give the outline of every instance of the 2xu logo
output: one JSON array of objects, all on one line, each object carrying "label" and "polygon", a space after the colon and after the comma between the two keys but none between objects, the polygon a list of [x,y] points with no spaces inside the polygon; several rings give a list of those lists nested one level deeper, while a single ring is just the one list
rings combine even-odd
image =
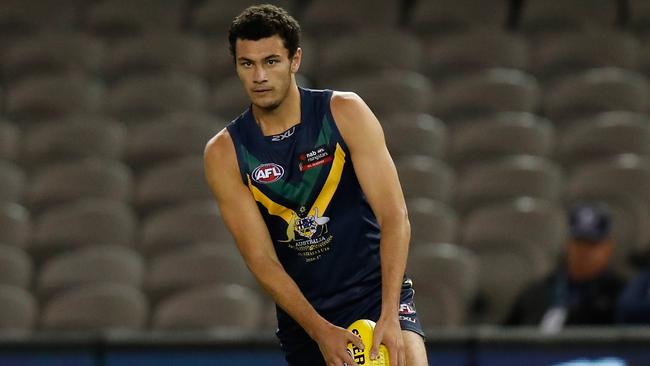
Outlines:
[{"label": "2xu logo", "polygon": [[257,166],[253,171],[252,174],[252,179],[256,182],[264,184],[272,183],[282,178],[284,174],[284,168],[278,164],[272,163],[268,163]]}]

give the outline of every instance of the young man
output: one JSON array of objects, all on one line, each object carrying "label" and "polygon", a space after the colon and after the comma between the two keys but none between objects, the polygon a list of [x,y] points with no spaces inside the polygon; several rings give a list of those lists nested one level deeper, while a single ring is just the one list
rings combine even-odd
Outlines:
[{"label": "young man", "polygon": [[300,29],[298,23],[282,9],[269,5],[249,7],[233,21],[229,33],[230,46],[238,74],[252,106],[209,141],[205,151],[205,168],[206,178],[218,201],[222,216],[250,270],[277,303],[278,335],[289,365],[357,365],[346,349],[349,341],[363,348],[359,338],[345,328],[357,319],[368,318],[377,321],[372,349],[377,350],[381,342],[389,348],[391,366],[427,366],[422,330],[415,311],[411,282],[404,275],[410,232],[405,203],[394,165],[387,150],[380,124],[365,103],[354,93],[311,90],[298,87],[295,79],[302,57],[299,41]]}]

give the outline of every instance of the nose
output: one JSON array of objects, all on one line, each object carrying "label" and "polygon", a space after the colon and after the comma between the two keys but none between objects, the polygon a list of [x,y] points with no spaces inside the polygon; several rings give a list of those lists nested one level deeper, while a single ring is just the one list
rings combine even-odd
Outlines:
[{"label": "nose", "polygon": [[263,67],[259,66],[256,66],[254,72],[254,76],[253,81],[256,83],[262,83],[266,81],[266,72]]}]

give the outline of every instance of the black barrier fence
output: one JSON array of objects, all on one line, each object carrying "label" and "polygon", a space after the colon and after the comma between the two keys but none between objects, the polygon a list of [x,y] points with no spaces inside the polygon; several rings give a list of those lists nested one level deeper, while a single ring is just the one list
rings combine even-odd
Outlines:
[{"label": "black barrier fence", "polygon": [[[132,332],[86,333],[56,333],[0,334],[0,366],[169,366],[173,365],[194,366],[275,366],[285,365],[277,340],[272,335],[247,333],[222,329],[211,332],[171,333]],[[572,364],[578,366],[650,366],[650,327],[644,328],[589,328],[571,329],[555,335],[542,335],[534,329],[470,328],[443,331],[429,330],[427,342],[430,365],[439,366],[551,366]]]}]

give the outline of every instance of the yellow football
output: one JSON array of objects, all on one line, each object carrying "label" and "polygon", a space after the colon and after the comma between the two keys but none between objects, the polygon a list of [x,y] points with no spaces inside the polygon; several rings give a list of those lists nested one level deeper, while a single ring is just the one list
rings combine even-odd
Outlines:
[{"label": "yellow football", "polygon": [[388,350],[384,344],[380,345],[377,359],[371,360],[370,355],[373,339],[375,323],[374,321],[366,319],[360,319],[351,324],[347,329],[360,337],[364,345],[364,350],[360,349],[351,343],[348,343],[348,350],[351,354],[354,360],[358,365],[371,366],[389,366],[389,355]]}]

